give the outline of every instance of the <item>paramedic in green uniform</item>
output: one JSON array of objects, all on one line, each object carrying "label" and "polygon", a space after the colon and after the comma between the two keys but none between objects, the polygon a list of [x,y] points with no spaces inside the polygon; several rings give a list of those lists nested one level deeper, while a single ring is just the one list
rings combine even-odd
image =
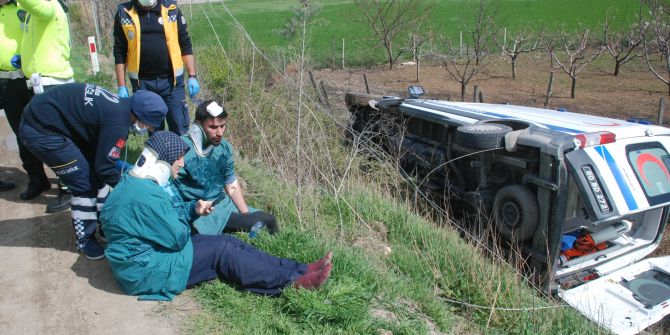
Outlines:
[{"label": "paramedic in green uniform", "polygon": [[193,226],[201,234],[220,234],[224,232],[245,231],[250,231],[254,225],[267,227],[269,233],[273,234],[279,230],[273,215],[249,207],[246,203],[240,185],[234,172],[233,148],[223,137],[227,122],[227,111],[212,100],[201,103],[197,108],[195,114],[195,121],[182,138],[191,148],[184,157],[185,165],[183,169],[179,171],[179,177],[175,183],[183,199],[187,201],[202,199],[212,200],[223,199],[214,214],[201,217],[194,221]]}]

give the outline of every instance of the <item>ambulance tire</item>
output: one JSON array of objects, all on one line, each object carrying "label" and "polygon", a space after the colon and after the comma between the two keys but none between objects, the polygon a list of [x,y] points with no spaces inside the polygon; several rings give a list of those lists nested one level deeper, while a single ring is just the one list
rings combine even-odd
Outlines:
[{"label": "ambulance tire", "polygon": [[513,130],[511,127],[505,125],[494,123],[477,123],[479,124],[464,125],[457,128],[454,138],[454,143],[467,148],[481,150],[493,149],[503,147],[504,135]]},{"label": "ambulance tire", "polygon": [[520,242],[530,239],[533,235],[537,227],[539,218],[539,207],[536,197],[530,189],[522,185],[515,184],[503,187],[496,193],[494,201],[494,220],[495,228],[508,242]]}]

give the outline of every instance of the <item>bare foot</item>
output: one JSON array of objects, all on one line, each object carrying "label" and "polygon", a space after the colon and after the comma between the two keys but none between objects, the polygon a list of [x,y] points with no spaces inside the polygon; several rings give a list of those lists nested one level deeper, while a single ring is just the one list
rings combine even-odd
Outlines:
[{"label": "bare foot", "polygon": [[329,277],[332,269],[332,265],[333,264],[329,263],[320,270],[315,272],[308,273],[299,277],[294,283],[293,286],[297,288],[302,288],[314,290],[320,288],[323,284]]},{"label": "bare foot", "polygon": [[333,255],[332,251],[328,251],[325,256],[324,256],[320,259],[307,265],[307,269],[306,274],[322,270],[326,265],[330,264],[332,259]]}]

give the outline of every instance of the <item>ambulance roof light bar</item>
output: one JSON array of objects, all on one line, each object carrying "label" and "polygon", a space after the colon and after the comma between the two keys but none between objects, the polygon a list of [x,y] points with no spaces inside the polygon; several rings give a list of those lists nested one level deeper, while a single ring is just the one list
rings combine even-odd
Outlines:
[{"label": "ambulance roof light bar", "polygon": [[616,134],[606,131],[601,131],[599,132],[588,133],[580,134],[576,135],[574,141],[575,141],[575,145],[581,149],[587,147],[601,145],[610,143],[614,143],[616,140]]}]

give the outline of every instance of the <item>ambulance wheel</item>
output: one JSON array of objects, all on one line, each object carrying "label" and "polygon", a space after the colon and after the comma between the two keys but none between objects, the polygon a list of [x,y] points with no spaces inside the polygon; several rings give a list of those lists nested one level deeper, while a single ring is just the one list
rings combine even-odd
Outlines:
[{"label": "ambulance wheel", "polygon": [[532,237],[537,227],[539,218],[539,208],[536,197],[531,190],[522,185],[509,185],[500,189],[496,194],[494,201],[494,222],[496,230],[508,241],[513,242],[517,242],[524,241]]},{"label": "ambulance wheel", "polygon": [[454,143],[467,148],[482,150],[491,149],[502,147],[505,134],[512,131],[511,127],[505,125],[494,123],[477,123],[479,124],[464,125],[457,128],[454,139]]}]

